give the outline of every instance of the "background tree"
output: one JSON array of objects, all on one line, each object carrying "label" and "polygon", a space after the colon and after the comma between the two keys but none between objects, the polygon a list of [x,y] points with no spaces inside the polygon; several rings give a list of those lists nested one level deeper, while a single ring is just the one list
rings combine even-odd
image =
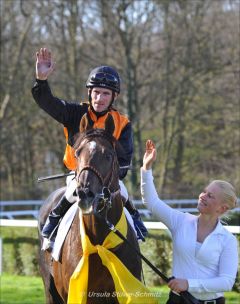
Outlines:
[{"label": "background tree", "polygon": [[2,0],[1,5],[1,94],[0,114],[1,134],[1,178],[1,188],[0,199],[24,199],[43,198],[58,186],[64,185],[64,179],[38,185],[36,181],[38,176],[58,173],[67,170],[63,167],[62,160],[65,144],[62,127],[41,110],[34,102],[30,90],[34,82],[35,53],[41,46],[47,46],[52,50],[56,63],[56,70],[49,80],[53,93],[60,98],[75,101],[82,101],[86,99],[85,83],[90,70],[98,65],[107,64],[118,68],[123,81],[122,92],[117,103],[122,112],[128,114],[134,129],[134,149],[133,168],[127,178],[127,186],[131,195],[139,198],[139,173],[146,139],[151,138],[157,143],[159,153],[154,175],[158,186],[158,190],[164,198],[194,198],[201,187],[214,178],[226,179],[239,187],[239,112],[239,72],[240,68],[239,49],[239,1],[235,0],[210,1],[154,0],[100,0],[53,0],[32,1],[18,0]]}]

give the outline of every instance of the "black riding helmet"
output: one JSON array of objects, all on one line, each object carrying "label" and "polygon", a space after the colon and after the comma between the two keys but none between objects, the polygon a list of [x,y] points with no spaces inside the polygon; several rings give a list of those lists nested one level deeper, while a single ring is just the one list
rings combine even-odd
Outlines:
[{"label": "black riding helmet", "polygon": [[119,94],[120,92],[120,79],[119,75],[115,69],[109,66],[101,66],[92,70],[90,74],[86,83],[86,88],[100,87],[109,89]]},{"label": "black riding helmet", "polygon": [[[120,79],[119,75],[115,69],[109,66],[101,66],[92,70],[90,74],[86,83],[86,87],[90,89],[88,96],[89,102],[92,109],[97,116],[100,116],[104,114],[111,108],[115,98],[115,93],[119,94],[120,92]],[[112,100],[107,110],[100,113],[95,112],[95,111],[92,106],[91,99],[91,92],[94,87],[98,87],[105,88],[112,90]]]}]

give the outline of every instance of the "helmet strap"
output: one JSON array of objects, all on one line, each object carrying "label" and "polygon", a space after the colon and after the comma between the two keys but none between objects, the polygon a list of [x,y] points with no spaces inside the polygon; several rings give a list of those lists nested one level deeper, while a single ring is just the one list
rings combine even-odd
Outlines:
[{"label": "helmet strap", "polygon": [[108,108],[110,109],[112,106],[115,100],[116,93],[112,90],[112,99],[110,104]]},{"label": "helmet strap", "polygon": [[92,88],[91,88],[89,89],[88,90],[88,100],[91,106],[92,96],[91,98]]}]

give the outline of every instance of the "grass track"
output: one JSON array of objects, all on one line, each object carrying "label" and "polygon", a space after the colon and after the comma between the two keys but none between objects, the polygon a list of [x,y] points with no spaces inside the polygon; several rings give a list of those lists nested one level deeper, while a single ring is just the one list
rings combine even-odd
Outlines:
[{"label": "grass track", "polygon": [[[0,292],[0,303],[3,304],[45,304],[45,300],[44,295],[42,279],[39,277],[33,277],[12,275],[4,273],[1,277]],[[151,288],[152,292],[157,292],[159,296],[159,304],[165,304],[168,296],[168,288],[165,286],[157,288],[157,287]],[[225,292],[226,300],[226,304],[240,304],[240,294],[233,292]]]},{"label": "grass track", "polygon": [[0,303],[3,304],[44,304],[45,302],[42,279],[38,277],[19,276],[15,275],[3,274],[1,277],[1,284]]}]

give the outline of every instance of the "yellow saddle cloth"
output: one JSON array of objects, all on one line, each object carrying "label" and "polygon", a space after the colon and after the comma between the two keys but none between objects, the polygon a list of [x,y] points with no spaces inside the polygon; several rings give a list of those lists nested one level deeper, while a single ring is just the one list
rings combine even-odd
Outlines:
[{"label": "yellow saddle cloth", "polygon": [[[123,263],[119,260],[117,256],[109,250],[117,246],[123,242],[114,232],[110,232],[105,239],[102,245],[93,245],[86,234],[84,224],[81,213],[80,214],[80,232],[83,251],[83,255],[80,261],[70,279],[68,298],[68,304],[86,304],[87,302],[88,295],[93,298],[95,295],[88,290],[89,260],[89,254],[98,253],[104,266],[108,269],[113,279],[115,287],[115,291],[112,295],[107,292],[99,296],[113,297],[117,297],[119,304],[154,304],[158,302],[154,294],[149,291],[138,279],[133,276]],[[126,238],[127,232],[127,221],[124,212],[123,211],[121,217],[116,227]],[[104,297],[103,302],[104,304]]]}]

